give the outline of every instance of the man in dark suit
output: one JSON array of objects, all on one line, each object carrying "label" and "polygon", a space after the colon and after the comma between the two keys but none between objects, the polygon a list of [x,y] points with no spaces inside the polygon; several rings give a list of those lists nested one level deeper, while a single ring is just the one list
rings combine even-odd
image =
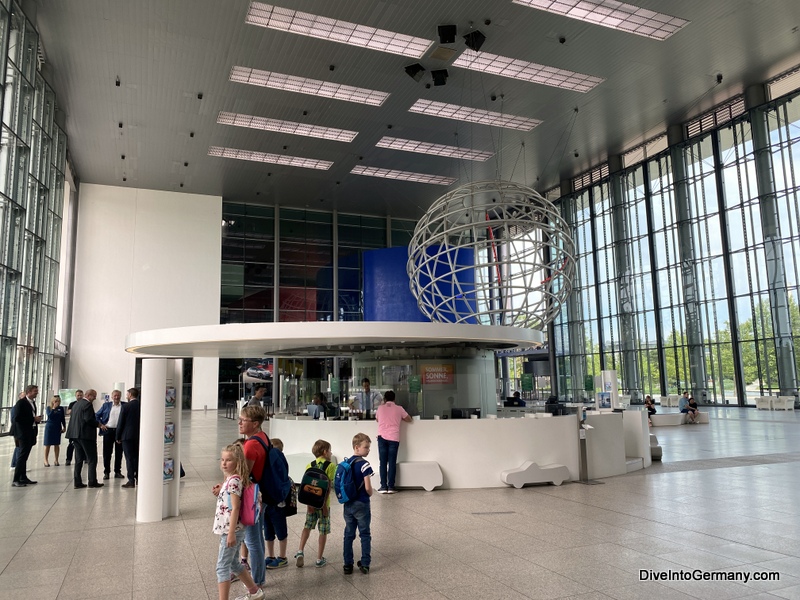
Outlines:
[{"label": "man in dark suit", "polygon": [[121,443],[125,457],[128,481],[120,487],[127,488],[134,488],[138,477],[139,440],[140,428],[140,411],[139,390],[131,387],[127,392],[126,397],[127,401],[122,408],[116,432],[117,443]]},{"label": "man in dark suit", "polygon": [[88,487],[93,488],[101,488],[105,484],[98,482],[96,473],[98,456],[97,451],[97,432],[99,425],[96,418],[93,401],[96,397],[96,391],[91,389],[86,391],[86,397],[83,397],[83,392],[79,389],[76,394],[77,400],[73,408],[67,431],[67,437],[72,440],[75,446],[74,488],[79,489],[87,487],[81,480],[83,463],[87,462],[88,472]]},{"label": "man in dark suit", "polygon": [[15,406],[13,420],[13,434],[18,445],[19,451],[12,484],[13,487],[22,487],[38,483],[29,479],[26,472],[28,458],[32,448],[36,442],[38,426],[41,420],[41,416],[37,415],[36,400],[39,390],[37,385],[28,385],[25,390],[25,396],[19,399]]}]

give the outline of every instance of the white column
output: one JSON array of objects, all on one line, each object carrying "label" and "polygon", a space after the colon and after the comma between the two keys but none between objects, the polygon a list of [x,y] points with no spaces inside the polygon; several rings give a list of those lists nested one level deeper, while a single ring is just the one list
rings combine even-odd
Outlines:
[{"label": "white column", "polygon": [[192,397],[191,410],[202,410],[206,409],[213,410],[218,410],[219,382],[219,359],[215,357],[210,358],[204,357],[194,357],[193,362],[192,390],[191,399]]},{"label": "white column", "polygon": [[140,522],[155,522],[163,519],[162,500],[164,493],[163,468],[164,445],[165,399],[167,368],[167,359],[143,359],[142,364],[141,413],[136,520]]}]

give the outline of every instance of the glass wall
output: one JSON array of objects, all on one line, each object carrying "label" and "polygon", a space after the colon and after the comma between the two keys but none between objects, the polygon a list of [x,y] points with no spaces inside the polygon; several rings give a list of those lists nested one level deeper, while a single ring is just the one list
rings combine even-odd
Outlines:
[{"label": "glass wall", "polygon": [[[796,349],[800,335],[800,207],[798,196],[800,157],[800,107],[790,96],[755,108],[712,131],[706,131],[639,164],[632,165],[559,201],[562,213],[572,227],[579,255],[575,290],[554,326],[559,392],[564,397],[579,397],[580,385],[575,382],[576,364],[585,365],[587,378],[592,369],[592,351],[599,338],[600,368],[617,369],[622,389],[635,374],[639,394],[666,395],[688,390],[702,403],[753,405],[757,395],[797,395],[800,364]],[[591,216],[595,246],[590,246],[585,222]],[[579,342],[574,333],[579,327],[587,331]],[[635,356],[636,370],[624,363]],[[588,205],[592,208],[582,216],[578,208]],[[636,342],[632,349],[624,345],[632,338]],[[591,301],[594,289],[597,295],[596,307]]]},{"label": "glass wall", "polygon": [[[37,68],[38,34],[17,3],[5,2],[0,5],[0,62],[3,66],[2,119],[0,126],[0,408],[9,408],[26,385],[37,384],[42,391],[39,397],[45,400],[53,385],[52,380],[64,186],[64,175],[66,164],[66,135],[54,121],[56,96]],[[0,433],[8,430],[8,410],[0,412]]]}]

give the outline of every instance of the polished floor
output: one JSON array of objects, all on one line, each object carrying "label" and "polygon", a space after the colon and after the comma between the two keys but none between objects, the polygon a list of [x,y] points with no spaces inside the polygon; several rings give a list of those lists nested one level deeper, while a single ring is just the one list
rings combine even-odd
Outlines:
[{"label": "polished floor", "polygon": [[[340,509],[335,506],[326,567],[287,568],[269,572],[265,590],[267,599],[384,600],[571,598],[585,599],[800,598],[800,412],[770,412],[731,408],[711,408],[711,425],[654,428],[664,451],[664,462],[646,470],[604,480],[603,485],[568,484],[514,489],[439,491],[404,491],[396,495],[372,497],[373,567],[369,575],[342,575],[341,542],[343,527]],[[154,524],[135,524],[135,491],[120,488],[121,479],[100,490],[73,490],[68,466],[43,468],[41,445],[32,454],[30,475],[39,485],[12,489],[9,465],[13,441],[0,438],[0,458],[8,476],[0,485],[0,599],[125,599],[218,598],[214,568],[218,541],[211,531],[215,500],[209,489],[219,478],[217,458],[220,446],[236,437],[236,423],[211,413],[184,413],[184,465],[188,471],[181,488],[181,517]],[[639,570],[672,571],[780,572],[779,582],[639,581]],[[303,522],[301,516],[290,518],[290,555],[295,551]],[[305,555],[314,556],[317,541],[313,536]],[[233,584],[231,599],[243,593],[241,584]],[[476,440],[476,452],[492,440]]]}]

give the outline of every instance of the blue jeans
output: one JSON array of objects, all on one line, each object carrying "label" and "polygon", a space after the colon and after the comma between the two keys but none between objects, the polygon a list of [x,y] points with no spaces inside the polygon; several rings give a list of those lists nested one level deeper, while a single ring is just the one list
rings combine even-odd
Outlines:
[{"label": "blue jeans", "polygon": [[222,583],[230,580],[232,572],[238,574],[244,569],[244,565],[239,561],[239,549],[244,538],[244,531],[236,531],[236,544],[232,547],[227,547],[227,534],[220,535],[220,540],[217,564],[216,569],[218,583]]},{"label": "blue jeans", "polygon": [[[380,488],[385,489],[394,489],[395,485],[396,469],[397,456],[400,442],[387,440],[378,435],[378,443],[380,466],[379,464],[380,482]],[[388,470],[388,482],[387,479],[387,468]]]},{"label": "blue jeans", "polygon": [[356,534],[356,528],[358,529],[361,541],[361,565],[369,567],[371,562],[371,535],[370,531],[371,515],[371,511],[369,502],[354,501],[344,505],[343,513],[345,524],[343,551],[344,565],[354,565],[353,544]]},{"label": "blue jeans", "polygon": [[256,585],[262,586],[265,582],[266,567],[265,562],[264,527],[264,511],[262,510],[258,522],[253,525],[244,528],[244,542],[248,550],[248,557],[252,578]]}]

